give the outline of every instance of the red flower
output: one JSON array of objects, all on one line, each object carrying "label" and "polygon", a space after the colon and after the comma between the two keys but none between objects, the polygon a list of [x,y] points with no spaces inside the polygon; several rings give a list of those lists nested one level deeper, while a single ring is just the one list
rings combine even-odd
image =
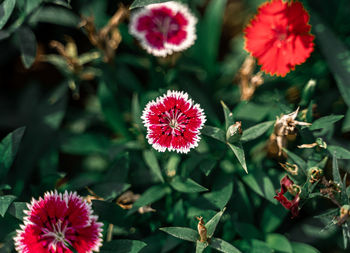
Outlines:
[{"label": "red flower", "polygon": [[176,151],[181,153],[185,153],[189,152],[191,148],[198,146],[200,130],[206,120],[203,111],[198,104],[193,104],[192,100],[188,98],[188,94],[183,92],[173,91],[169,91],[163,96],[158,98],[154,101],[149,102],[143,112],[142,118],[147,130],[147,138],[149,143],[158,151],[163,152],[167,149],[170,151]]},{"label": "red flower", "polygon": [[21,225],[21,230],[17,230],[17,236],[14,238],[17,251],[21,253],[72,253],[69,247],[73,248],[79,253],[90,253],[94,251],[98,251],[102,240],[101,227],[104,224],[97,222],[97,216],[93,216],[90,205],[75,193],[69,193],[59,194],[56,192],[48,192],[44,195],[44,199],[40,198],[37,200],[33,199],[30,205],[28,204],[29,211],[24,212],[28,215],[24,219],[24,225]]},{"label": "red flower", "polygon": [[142,47],[144,48],[150,53],[156,56],[164,56],[169,55],[175,52],[182,51],[193,45],[196,38],[195,27],[197,20],[189,10],[186,5],[176,2],[171,1],[169,2],[149,5],[139,11],[132,14],[129,29],[130,33],[140,40]]},{"label": "red flower", "polygon": [[294,198],[291,201],[287,199],[284,195],[285,193],[289,191],[293,191],[293,187],[294,183],[287,175],[281,180],[280,185],[281,183],[281,188],[280,192],[277,192],[277,196],[274,197],[274,199],[276,199],[287,209],[291,210],[292,216],[292,218],[296,217],[298,215],[299,211],[299,206],[300,196],[299,198],[300,192],[298,192],[296,193]]},{"label": "red flower", "polygon": [[250,24],[244,29],[246,44],[245,49],[257,58],[262,70],[273,75],[284,76],[297,65],[302,64],[310,55],[314,48],[314,36],[310,34],[311,27],[308,23],[309,19],[309,15],[303,7],[302,3],[293,1],[287,2],[280,0],[273,0],[270,2],[266,2],[259,8],[258,13],[250,22]]}]

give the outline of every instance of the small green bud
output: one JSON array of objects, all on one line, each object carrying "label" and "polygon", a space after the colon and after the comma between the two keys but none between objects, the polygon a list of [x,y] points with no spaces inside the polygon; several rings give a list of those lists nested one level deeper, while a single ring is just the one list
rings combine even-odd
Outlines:
[{"label": "small green bud", "polygon": [[235,124],[231,125],[228,129],[226,133],[226,138],[227,142],[232,143],[239,141],[242,135],[242,133],[241,122],[236,122]]}]

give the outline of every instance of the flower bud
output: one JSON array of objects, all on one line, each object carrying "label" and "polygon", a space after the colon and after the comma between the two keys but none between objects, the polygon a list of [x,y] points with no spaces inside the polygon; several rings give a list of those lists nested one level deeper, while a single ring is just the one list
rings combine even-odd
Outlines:
[{"label": "flower bud", "polygon": [[236,122],[235,124],[231,125],[228,129],[226,133],[226,138],[227,142],[232,143],[239,141],[241,137],[243,132],[242,133],[241,122]]},{"label": "flower bud", "polygon": [[198,232],[200,236],[200,242],[206,242],[208,238],[207,237],[207,230],[204,224],[203,217],[197,217],[198,223],[198,227],[197,225]]}]

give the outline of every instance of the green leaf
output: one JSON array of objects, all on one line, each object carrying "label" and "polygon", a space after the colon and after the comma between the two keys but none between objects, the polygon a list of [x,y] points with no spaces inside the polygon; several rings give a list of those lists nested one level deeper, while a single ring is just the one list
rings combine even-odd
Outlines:
[{"label": "green leaf", "polygon": [[225,120],[225,127],[226,131],[227,131],[229,127],[233,124],[234,124],[234,117],[232,112],[231,111],[222,100],[221,103],[221,104],[223,108]]},{"label": "green leaf", "polygon": [[143,157],[147,166],[151,169],[151,170],[158,178],[161,182],[164,182],[164,178],[163,177],[162,172],[157,159],[155,155],[153,150],[144,150],[143,153]]},{"label": "green leaf", "polygon": [[139,99],[137,94],[135,93],[132,98],[132,102],[131,107],[133,121],[138,127],[142,127],[143,126],[141,118],[141,113],[142,115],[140,108]]},{"label": "green leaf", "polygon": [[350,107],[350,87],[349,83],[350,77],[349,65],[350,57],[350,51],[346,47],[344,43],[339,39],[336,36],[322,21],[317,15],[316,13],[312,13],[310,22],[311,21],[315,35],[322,52],[326,59],[329,67],[334,76],[339,89],[340,93],[348,107]]},{"label": "green leaf", "polygon": [[350,151],[344,148],[339,146],[338,146],[331,145],[327,146],[328,151],[333,155],[334,154],[337,159],[350,159]]},{"label": "green leaf", "polygon": [[336,159],[335,154],[333,154],[332,168],[333,180],[336,183],[340,185],[342,184],[341,176],[340,176],[338,164],[337,157]]},{"label": "green leaf", "polygon": [[221,252],[228,253],[239,253],[242,252],[229,243],[221,239],[217,238],[213,238],[210,243],[209,246]]},{"label": "green leaf", "polygon": [[46,6],[41,8],[30,16],[29,22],[31,25],[35,25],[39,22],[50,23],[57,25],[59,25],[76,28],[80,22],[80,18],[70,10],[65,8],[59,7],[50,6]]},{"label": "green leaf", "polygon": [[102,111],[107,122],[116,133],[120,133],[124,135],[128,137],[129,133],[125,125],[125,122],[122,114],[119,108],[118,109],[117,99],[113,94],[111,90],[104,81],[99,82],[98,94],[99,100],[101,105]]},{"label": "green leaf", "polygon": [[265,232],[272,232],[276,230],[282,223],[288,212],[287,211],[282,205],[274,205],[270,204],[264,209],[263,214],[261,220],[260,228]]},{"label": "green leaf", "polygon": [[197,50],[196,53],[197,60],[199,60],[204,66],[206,70],[209,74],[210,77],[215,73],[218,67],[216,64],[218,55],[222,24],[223,20],[224,13],[227,0],[211,0],[207,6],[203,17],[198,27],[197,39],[199,43],[195,45]]},{"label": "green leaf", "polygon": [[153,186],[143,193],[138,200],[134,203],[132,209],[128,212],[128,216],[138,210],[138,208],[151,204],[162,198],[164,196],[170,192],[170,191],[169,187],[162,185],[156,185],[154,186]]},{"label": "green leaf", "polygon": [[232,150],[240,163],[247,174],[248,174],[247,166],[246,163],[245,156],[242,144],[243,143],[240,142],[236,143],[227,143],[228,145]]},{"label": "green leaf", "polygon": [[31,12],[40,5],[43,1],[44,0],[29,0],[31,1],[26,1],[25,9],[25,13],[28,14]]},{"label": "green leaf", "polygon": [[229,179],[229,182],[225,182],[224,186],[220,189],[207,193],[203,194],[203,197],[209,201],[211,203],[217,207],[217,208],[222,209],[224,208],[231,197],[233,189],[233,180]]},{"label": "green leaf", "polygon": [[275,190],[270,178],[261,171],[257,171],[253,174],[245,175],[242,179],[251,189],[259,195],[263,197],[267,200],[274,204],[277,202],[272,198],[275,196]]},{"label": "green leaf", "polygon": [[214,168],[216,166],[217,162],[216,160],[211,159],[208,159],[204,160],[204,161],[200,163],[200,168],[205,175],[208,176]]},{"label": "green leaf", "polygon": [[263,236],[259,230],[253,225],[249,223],[239,222],[237,222],[236,225],[237,232],[244,238],[253,239],[262,239],[263,237]]},{"label": "green leaf", "polygon": [[301,252],[304,253],[320,253],[320,251],[319,251],[313,247],[303,243],[293,242],[291,243],[293,250],[293,252],[297,253]]},{"label": "green leaf", "polygon": [[37,45],[36,39],[34,34],[31,29],[25,26],[21,26],[17,31],[19,43],[19,47],[21,52],[21,58],[25,68],[30,68],[33,63],[34,63],[36,55]]},{"label": "green leaf", "polygon": [[92,200],[92,207],[94,211],[95,214],[98,215],[99,219],[106,222],[117,225],[122,225],[125,221],[125,217],[127,212],[119,206],[117,204],[105,201],[99,200]]},{"label": "green leaf", "polygon": [[0,6],[0,29],[2,29],[3,28],[10,17],[14,9],[16,2],[15,0],[6,0],[2,2]]},{"label": "green leaf", "polygon": [[105,182],[98,184],[91,187],[92,191],[98,195],[98,196],[104,198],[102,199],[108,200],[116,198],[118,196],[123,192],[130,188],[130,184],[127,184],[115,182]]},{"label": "green leaf", "polygon": [[226,143],[226,135],[224,131],[216,127],[208,126],[205,125],[201,131],[202,134],[218,140],[224,143]]},{"label": "green leaf", "polygon": [[243,131],[243,134],[240,141],[245,142],[253,140],[259,137],[265,133],[274,123],[276,121],[268,121],[256,125],[248,129]]},{"label": "green leaf", "polygon": [[0,196],[0,214],[3,218],[4,217],[6,212],[11,204],[16,198],[16,196],[10,195],[3,195],[5,196]]},{"label": "green leaf", "polygon": [[72,154],[85,155],[93,153],[97,153],[104,154],[108,151],[109,147],[111,146],[109,140],[104,135],[92,133],[83,133],[85,134],[80,134],[68,136],[63,142],[61,146],[61,150],[66,153]]},{"label": "green leaf", "polygon": [[171,186],[176,190],[180,192],[187,193],[195,193],[199,192],[208,191],[208,189],[200,185],[191,179],[189,178],[183,178],[179,176],[177,176],[173,178],[173,179],[170,183]]},{"label": "green leaf", "polygon": [[310,127],[309,126],[309,130],[314,130],[328,128],[338,121],[342,119],[345,116],[343,115],[331,115],[323,117],[322,117],[314,121]]},{"label": "green leaf", "polygon": [[23,221],[23,219],[26,215],[23,211],[28,209],[27,204],[28,203],[22,202],[12,202],[8,209],[8,213],[10,214],[19,220]]},{"label": "green leaf", "polygon": [[0,180],[2,180],[6,175],[13,162],[16,155],[25,130],[25,127],[21,127],[9,134],[1,141],[0,146]]},{"label": "green leaf", "polygon": [[143,7],[147,5],[157,3],[161,3],[170,1],[172,0],[136,0],[131,4],[130,9],[138,8],[139,7]]},{"label": "green leaf", "polygon": [[275,234],[275,233],[273,234],[268,234],[266,237],[266,242],[269,247],[276,250],[276,251],[281,252],[289,253],[293,253],[293,250],[291,244],[286,237],[280,234]]},{"label": "green leaf", "polygon": [[100,251],[102,253],[116,253],[114,252],[123,253],[137,253],[141,251],[147,244],[141,241],[133,240],[126,240],[122,239],[124,240],[114,240],[109,242],[105,242],[103,246]]},{"label": "green leaf", "polygon": [[194,242],[196,242],[199,237],[198,233],[194,230],[189,228],[183,227],[162,227],[164,228],[160,228],[160,230],[169,234],[175,237],[180,239],[189,241]]},{"label": "green leaf", "polygon": [[223,210],[219,212],[206,223],[205,226],[207,230],[207,237],[210,238],[212,237],[221,218],[226,208],[223,209]]},{"label": "green leaf", "polygon": [[196,253],[202,253],[208,245],[208,244],[207,242],[203,242],[197,241],[196,244]]}]

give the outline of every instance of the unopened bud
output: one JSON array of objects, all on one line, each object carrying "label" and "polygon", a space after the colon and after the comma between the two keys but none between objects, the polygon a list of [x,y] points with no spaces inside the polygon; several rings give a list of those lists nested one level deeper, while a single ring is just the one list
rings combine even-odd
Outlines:
[{"label": "unopened bud", "polygon": [[207,237],[207,230],[204,224],[203,217],[197,217],[198,223],[198,227],[197,225],[198,232],[200,236],[200,242],[206,242],[208,238]]},{"label": "unopened bud", "polygon": [[318,138],[317,137],[316,142],[318,146],[319,147],[325,149],[327,148],[327,143],[325,141],[324,142],[322,138]]},{"label": "unopened bud", "polygon": [[243,132],[242,133],[241,122],[236,122],[235,124],[231,125],[228,129],[226,133],[226,138],[227,142],[232,143],[239,141],[241,137]]}]

